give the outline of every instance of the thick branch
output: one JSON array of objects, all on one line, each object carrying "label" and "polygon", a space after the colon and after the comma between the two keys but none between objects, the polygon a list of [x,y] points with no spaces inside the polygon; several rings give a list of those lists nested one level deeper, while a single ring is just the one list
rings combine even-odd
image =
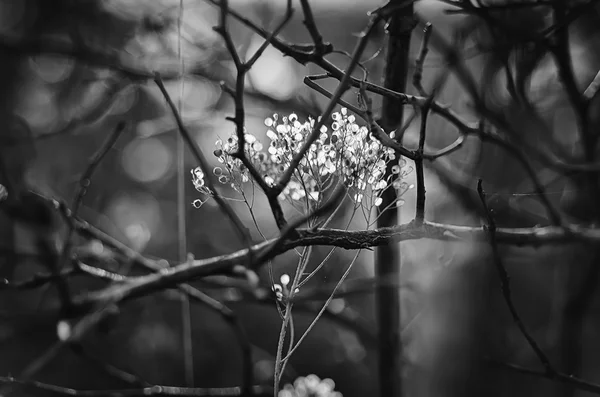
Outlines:
[{"label": "thick branch", "polygon": [[[294,248],[302,246],[336,246],[347,249],[361,249],[391,244],[403,241],[425,238],[450,241],[473,242],[488,242],[488,232],[482,227],[453,226],[427,222],[419,226],[412,222],[406,224],[373,230],[355,231],[332,229],[297,229],[298,237],[289,238],[275,245],[275,240],[269,240],[253,246],[249,249],[243,249],[230,254],[206,259],[190,261],[154,274],[133,278],[121,284],[113,285],[101,290],[75,297],[73,305],[76,312],[85,314],[99,305],[104,305],[108,302],[117,302],[139,297],[176,286],[182,283],[208,276],[229,273],[234,266],[248,264],[249,254],[261,259],[258,266],[273,258]],[[497,243],[504,244],[538,246],[544,244],[570,243],[584,240],[600,242],[600,230],[579,228],[574,227],[568,230],[556,227],[522,229],[498,228],[495,235]]]},{"label": "thick branch", "polygon": [[[58,396],[91,397],[116,397],[171,396],[209,397],[212,396],[242,396],[242,391],[240,387],[216,388],[192,388],[172,386],[163,386],[157,385],[135,389],[107,390],[78,390],[35,381],[26,381],[9,377],[0,377],[0,385],[10,385],[21,388],[35,390],[39,393],[47,393]],[[272,389],[268,387],[253,386],[253,395],[258,396],[265,396],[272,395]]]}]

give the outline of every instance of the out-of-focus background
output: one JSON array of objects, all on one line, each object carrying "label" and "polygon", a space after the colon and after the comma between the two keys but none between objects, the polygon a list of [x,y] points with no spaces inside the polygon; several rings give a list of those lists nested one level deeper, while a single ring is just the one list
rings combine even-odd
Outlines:
[{"label": "out-of-focus background", "polygon": [[[236,70],[221,37],[211,29],[218,21],[219,9],[208,2],[184,0],[181,19],[179,0],[114,0],[96,1],[0,0],[0,82],[1,152],[3,165],[17,186],[24,186],[72,202],[81,176],[93,154],[120,121],[127,121],[126,130],[95,172],[80,212],[82,218],[147,256],[181,261],[181,219],[185,220],[186,250],[201,259],[243,248],[231,225],[210,199],[198,209],[191,203],[201,195],[193,187],[189,170],[197,166],[186,150],[181,170],[175,122],[152,78],[123,74],[102,65],[108,59],[114,64],[178,73],[183,58],[185,80],[169,79],[166,89],[181,107],[182,118],[205,153],[213,153],[215,140],[231,135],[234,125],[224,119],[233,112],[233,103],[218,84],[232,85]],[[481,357],[536,367],[537,362],[504,308],[486,245],[419,240],[402,243],[403,327],[407,395],[423,396],[547,394],[555,389],[551,383],[489,367]],[[81,389],[126,387],[90,356],[135,374],[153,384],[185,385],[181,303],[176,295],[164,293],[129,302],[107,332],[93,331],[83,341],[86,357],[66,349],[35,371],[35,380]],[[363,294],[335,300],[332,313],[341,313],[353,323],[339,323],[332,314],[321,320],[291,359],[283,382],[312,373],[335,380],[337,389],[348,397],[374,395],[377,391],[376,344],[372,294]],[[562,304],[570,292],[561,284],[562,267],[587,260],[586,247],[516,248],[503,252],[513,278],[515,299],[525,321],[553,360],[562,360],[558,337]],[[321,72],[315,65],[302,66],[270,46],[248,74],[245,101],[247,131],[264,138],[264,119],[274,113],[313,116],[328,102],[303,84],[304,75]],[[58,299],[52,288],[29,292],[0,291],[0,376],[26,373],[56,340],[56,324],[44,316]],[[241,360],[235,334],[223,318],[202,306],[192,305],[192,320],[195,385],[220,388],[241,383]],[[477,144],[469,139],[464,149],[452,155],[451,163],[471,177],[473,190],[478,175],[486,180],[493,199],[518,201],[518,207],[534,217],[543,213],[540,204],[527,193],[531,190],[522,171],[505,155],[487,146],[474,169]],[[367,21],[367,12],[382,4],[378,1],[310,0],[320,32],[338,51],[328,57],[342,68],[348,62],[348,56]],[[273,303],[257,303],[241,300],[230,304],[242,321],[252,344],[256,381],[270,385],[281,319]],[[464,206],[435,174],[427,172],[427,218],[440,222],[479,225],[474,210]],[[44,268],[34,259],[35,248],[28,231],[14,228],[2,248],[7,254],[0,269],[0,276],[12,280],[26,279]],[[268,31],[275,27],[286,9],[284,0],[229,1],[231,8]],[[465,24],[465,17],[445,15],[442,3],[426,0],[416,4],[418,14],[447,37]],[[363,59],[373,82],[383,74],[385,33],[382,26],[370,42]],[[229,28],[241,58],[253,53],[264,40],[229,17]],[[329,286],[338,279],[355,253],[339,250],[311,284]],[[452,78],[438,98],[475,121],[465,93]],[[295,15],[280,37],[292,43],[310,42],[298,1],[294,1]],[[257,189],[253,211],[262,232],[269,238],[277,234],[269,209]],[[453,140],[457,133],[433,116],[428,141],[434,147],[441,147]],[[371,251],[362,252],[350,278],[374,276]],[[273,264],[275,279],[294,268],[298,258],[294,252],[280,256]],[[426,85],[446,66],[435,51],[426,60],[424,81]],[[552,124],[564,129],[571,128],[569,113],[558,99],[553,104]],[[294,321],[299,333],[312,319],[318,306],[297,307]],[[536,73],[543,98],[560,98],[561,92],[552,91],[553,74]],[[582,344],[591,352],[600,347],[592,338],[600,324],[590,316]],[[584,354],[583,375],[594,381],[600,363],[593,354]],[[401,219],[408,222],[414,214],[414,191],[406,193]],[[247,207],[243,202],[230,201],[247,225],[254,224]],[[75,57],[39,50],[71,43]],[[568,133],[555,138],[562,144],[574,146],[578,137]],[[588,58],[579,71],[583,79],[593,71],[594,60]],[[236,300],[235,291],[213,292],[218,299]],[[315,267],[329,250],[318,248],[310,266]],[[417,53],[423,35],[416,29],[411,53]],[[565,187],[550,195],[554,203],[564,201]],[[481,62],[476,56],[467,62],[478,75]],[[96,284],[77,282],[74,288],[98,288]],[[322,83],[331,92],[337,83],[331,78]],[[333,226],[344,226],[347,214],[341,214]],[[350,228],[365,228],[365,222],[356,218]],[[184,171],[184,199],[177,178]],[[235,192],[223,185],[222,195],[233,197]],[[510,210],[499,223],[511,224]],[[355,91],[344,98],[356,104]],[[261,283],[268,285],[268,273],[264,270]],[[86,247],[102,254],[105,247]],[[250,227],[257,242],[261,235]],[[527,116],[515,114],[525,124]],[[366,332],[359,336],[354,326]],[[406,182],[415,183],[412,173]]]}]

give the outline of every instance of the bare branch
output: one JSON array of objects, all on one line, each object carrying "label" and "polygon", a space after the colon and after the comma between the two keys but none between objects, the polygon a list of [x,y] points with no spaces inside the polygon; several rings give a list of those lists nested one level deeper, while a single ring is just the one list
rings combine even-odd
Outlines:
[{"label": "bare branch", "polygon": [[[426,192],[424,174],[423,155],[426,136],[427,124],[429,110],[429,106],[427,105],[421,109],[421,124],[419,138],[419,143],[417,151],[417,157],[415,160],[416,179],[417,187],[416,208],[415,223],[418,225],[424,221],[425,207],[425,196]],[[430,100],[434,100],[432,96]]]},{"label": "bare branch", "polygon": [[[457,52],[444,38],[432,31],[432,37],[436,47],[446,58],[450,67],[456,75],[471,97],[474,102],[477,111],[488,120],[500,124],[500,128],[508,126],[500,120],[495,114],[485,107],[484,101],[480,97],[474,80],[472,75],[468,70]],[[466,130],[465,133],[476,133],[479,138],[483,140],[490,141],[502,147],[519,161],[527,173],[534,186],[536,192],[539,196],[552,222],[556,225],[562,225],[562,220],[560,214],[554,207],[548,198],[542,185],[526,154],[518,147],[506,139],[491,133],[482,133],[482,128]]]},{"label": "bare branch", "polygon": [[286,9],[284,16],[281,21],[260,46],[249,60],[244,63],[244,69],[249,70],[261,56],[269,45],[271,45],[273,40],[283,29],[287,25],[291,19],[294,11],[292,7],[292,0],[287,0],[287,4]]},{"label": "bare branch", "polygon": [[[10,289],[15,290],[26,290],[38,288],[42,286],[46,285],[54,280],[57,276],[52,273],[47,273],[43,274],[36,274],[30,278],[20,281],[10,281],[6,279],[0,279],[0,290],[6,290]],[[78,272],[74,269],[65,269],[58,274],[58,277],[65,279],[72,276]]]},{"label": "bare branch", "polygon": [[243,67],[243,62],[240,57],[238,53],[232,38],[229,32],[227,22],[227,18],[230,12],[228,0],[220,0],[220,12],[219,25],[213,28],[213,30],[221,35],[230,54],[234,62],[236,69],[239,70]]},{"label": "bare branch", "polygon": [[496,225],[491,210],[488,208],[484,191],[482,185],[482,180],[479,178],[477,186],[478,193],[487,216],[488,225],[485,228],[489,235],[490,244],[492,249],[493,260],[499,275],[501,283],[501,288],[504,299],[515,323],[536,355],[548,374],[552,375],[556,373],[548,358],[530,333],[520,317],[512,299],[510,284],[510,278],[502,261],[501,255],[498,249],[496,238]]},{"label": "bare branch", "polygon": [[[112,133],[105,141],[95,154],[82,175],[80,179],[79,185],[72,207],[72,217],[77,217],[80,207],[87,192],[87,189],[91,183],[91,179],[96,169],[109,151],[114,145],[126,127],[126,122],[119,122]],[[70,259],[73,240],[74,226],[72,222],[68,222],[68,231],[64,246],[61,253],[60,259],[55,270],[56,276],[65,267]],[[59,289],[65,310],[67,315],[70,308],[70,295],[68,285],[62,277],[58,276],[55,280]]]},{"label": "bare branch", "polygon": [[[166,100],[177,123],[180,132],[183,138],[205,175],[210,175],[210,168],[201,151],[197,144],[193,139],[183,122],[177,109],[165,87],[160,74],[157,74],[154,80]],[[214,186],[210,178],[206,178],[206,184],[213,193],[213,197],[219,206],[225,213],[233,224],[239,235],[247,246],[251,246],[251,238],[248,230],[243,224],[237,215],[231,207],[221,196]]]},{"label": "bare branch", "polygon": [[[0,377],[0,384],[27,388],[48,393],[53,393],[60,396],[91,397],[133,397],[156,396],[177,396],[200,397],[223,396],[227,397],[242,396],[243,394],[241,387],[213,388],[193,388],[170,386],[161,386],[157,385],[136,389],[106,390],[77,390],[35,381],[25,381],[10,377]],[[251,389],[254,396],[271,396],[273,392],[272,387],[262,386],[255,386]]]},{"label": "bare branch", "polygon": [[427,55],[429,50],[428,46],[431,35],[432,25],[431,23],[427,23],[423,29],[423,39],[419,55],[415,62],[415,69],[413,75],[413,84],[421,96],[428,96],[422,84],[423,70],[425,59]]},{"label": "bare branch", "polygon": [[313,13],[308,0],[300,0],[304,16],[304,23],[313,41],[315,48],[315,53],[323,55],[326,51],[329,45],[325,44],[322,36],[317,28]]},{"label": "bare branch", "polygon": [[548,373],[547,371],[543,370],[532,369],[514,364],[492,361],[493,364],[499,367],[522,373],[559,382],[571,386],[575,389],[581,390],[600,395],[600,384],[593,383],[574,376],[559,372],[553,373]]},{"label": "bare branch", "polygon": [[375,26],[380,22],[381,18],[377,13],[370,20],[355,48],[350,62],[342,78],[326,108],[316,123],[313,130],[302,147],[294,156],[291,161],[289,166],[281,177],[274,189],[278,194],[282,192],[289,182],[294,172],[297,168],[301,160],[306,154],[310,147],[319,136],[321,128],[329,117],[337,103],[347,89],[350,81],[352,72],[358,63],[361,55],[366,47],[370,35],[373,31]]}]

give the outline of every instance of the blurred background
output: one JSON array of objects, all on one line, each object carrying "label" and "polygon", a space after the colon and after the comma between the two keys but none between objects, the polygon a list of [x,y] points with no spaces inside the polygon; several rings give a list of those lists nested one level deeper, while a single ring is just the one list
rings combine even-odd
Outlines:
[{"label": "blurred background", "polygon": [[[235,126],[224,118],[233,114],[233,100],[220,88],[220,81],[233,87],[236,69],[220,36],[211,29],[218,23],[219,9],[208,1],[183,1],[167,0],[0,0],[0,114],[2,121],[0,153],[6,178],[16,190],[26,187],[71,203],[90,159],[121,120],[127,128],[94,173],[79,214],[90,223],[149,257],[182,262],[182,249],[199,260],[243,248],[233,228],[211,199],[196,209],[191,203],[203,196],[192,187],[190,170],[197,166],[189,152],[180,150],[175,122],[151,76],[155,69],[177,77],[183,61],[185,79],[167,79],[167,90],[180,106],[182,118],[213,165],[219,165],[212,153],[216,139],[229,137]],[[558,388],[550,382],[496,368],[490,361],[510,362],[537,368],[537,360],[513,323],[503,303],[487,245],[422,240],[402,242],[402,313],[407,396],[573,394],[569,388]],[[107,331],[94,330],[81,342],[86,354],[63,350],[38,369],[37,362],[58,338],[49,311],[58,302],[55,290],[46,288],[30,291],[0,291],[0,376],[33,373],[32,379],[79,389],[123,388],[129,385],[106,371],[106,362],[156,385],[185,385],[182,300],[175,294],[165,292],[127,303]],[[580,375],[599,382],[596,337],[599,325],[597,316],[586,316],[582,335],[565,348],[565,325],[565,305],[589,275],[583,267],[578,281],[566,281],[565,266],[590,262],[593,248],[580,245],[553,247],[504,249],[503,254],[513,279],[515,300],[528,326],[559,368],[569,360],[569,351],[579,351]],[[332,378],[345,397],[373,395],[377,392],[376,346],[373,296],[367,293],[338,299],[294,355],[284,375],[284,384],[309,374]],[[299,64],[269,47],[246,77],[246,129],[264,140],[266,116],[296,112],[300,118],[317,115],[328,101],[302,84],[304,76],[321,72],[317,66]],[[543,210],[523,172],[505,153],[471,140],[448,159],[473,193],[477,177],[483,177],[502,226],[532,226],[544,221]],[[191,305],[195,386],[222,387],[237,385],[241,382],[241,356],[234,331],[222,317],[202,305]],[[272,384],[275,351],[281,323],[274,301],[253,301],[234,289],[214,289],[198,284],[235,311],[251,339],[256,383]],[[533,121],[505,96],[492,103],[530,131],[525,139],[575,147],[579,141],[571,130],[574,124],[551,67],[542,63],[531,89],[542,101],[553,134],[541,137]],[[340,51],[327,57],[342,68],[367,20],[367,12],[381,5],[381,1],[312,0],[311,4],[322,36]],[[479,226],[478,211],[437,172],[427,171],[427,220]],[[0,277],[20,281],[46,269],[37,259],[31,231],[0,218],[4,225]],[[230,7],[264,29],[273,30],[285,11],[284,0],[231,0]],[[448,16],[441,2],[425,0],[415,5],[419,16],[448,38],[473,21],[461,15]],[[338,249],[310,285],[331,290],[355,253]],[[371,80],[379,83],[384,66],[385,33],[383,27],[373,35],[363,57]],[[570,219],[583,219],[577,209],[590,203],[564,193],[578,190],[560,178],[550,197]],[[470,120],[476,120],[467,94],[451,77],[438,98]],[[255,51],[264,40],[230,17],[228,27],[242,59]],[[491,59],[464,55],[468,65],[492,95],[502,79],[485,67]],[[298,1],[293,1],[296,13],[280,37],[292,43],[310,43]],[[278,235],[266,202],[257,189],[252,211],[265,237]],[[441,148],[456,138],[455,131],[433,116],[427,144]],[[307,327],[323,301],[296,306],[293,321],[299,333]],[[364,251],[354,266],[350,279],[373,277],[372,251]],[[297,254],[293,252],[278,257],[272,265],[275,280],[296,268]],[[434,50],[426,61],[424,81],[426,87],[446,65]],[[596,60],[590,55],[577,65],[582,82],[595,73]],[[407,223],[414,214],[414,191],[407,192],[400,220]],[[231,204],[247,226],[255,222],[245,203],[232,200]],[[598,304],[593,294],[597,280],[590,281],[585,313],[593,313]],[[330,250],[318,246],[308,268],[317,266]],[[597,37],[593,34],[572,51],[587,54]],[[72,289],[98,288],[101,284],[76,279]],[[415,59],[423,34],[416,28],[411,53]],[[536,170],[547,180],[556,180],[556,174],[536,163]],[[342,212],[331,226],[345,227],[350,211]],[[90,244],[83,248],[111,257],[106,247]],[[365,220],[356,216],[349,228],[365,228]],[[260,274],[262,286],[270,287],[267,270]],[[335,79],[322,82],[331,93],[336,87]],[[236,195],[225,184],[220,192],[228,198]],[[350,91],[344,98],[356,105],[356,91]],[[64,226],[57,222],[55,234],[64,238]],[[248,226],[257,242],[263,238],[255,228]],[[377,113],[380,99],[373,97]],[[406,181],[414,184],[414,173]]]}]

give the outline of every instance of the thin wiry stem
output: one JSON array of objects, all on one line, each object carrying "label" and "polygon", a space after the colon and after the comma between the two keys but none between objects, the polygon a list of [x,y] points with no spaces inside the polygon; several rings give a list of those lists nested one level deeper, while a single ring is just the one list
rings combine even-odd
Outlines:
[{"label": "thin wiry stem", "polygon": [[[187,240],[187,220],[185,178],[185,144],[181,134],[177,135],[177,207],[178,251],[179,261],[184,261],[188,255]],[[184,373],[185,382],[188,387],[194,387],[194,361],[193,350],[192,317],[190,301],[187,294],[181,294],[181,320],[182,342]],[[179,11],[177,19],[177,55],[180,61],[180,69],[181,73],[179,98],[178,99],[178,111],[183,116],[183,104],[185,85],[185,65],[183,60],[182,47],[182,27],[184,15],[184,0],[179,0]]]},{"label": "thin wiry stem", "polygon": [[541,370],[533,369],[509,363],[498,362],[494,361],[492,364],[501,368],[504,368],[512,371],[537,377],[551,380],[562,383],[571,387],[574,389],[585,391],[595,394],[600,395],[600,384],[590,382],[577,377],[576,376],[558,372],[554,373],[549,373],[545,370]]},{"label": "thin wiry stem", "polygon": [[[126,127],[126,122],[119,122],[113,131],[95,154],[80,179],[79,185],[72,207],[73,212],[72,216],[77,217],[85,195],[90,184],[91,179],[96,169],[114,145]],[[56,282],[63,304],[65,316],[69,314],[71,299],[68,285],[64,279],[59,274],[66,265],[70,258],[73,241],[74,227],[71,222],[68,222],[68,230],[67,234],[60,258],[56,266],[51,269],[55,276],[54,282]]]},{"label": "thin wiry stem", "polygon": [[204,304],[214,311],[221,315],[224,320],[231,326],[236,335],[238,343],[240,347],[242,359],[242,384],[241,388],[243,396],[253,396],[253,384],[254,380],[252,355],[251,346],[246,333],[236,314],[224,304],[196,289],[188,285],[181,285],[179,288],[189,297],[197,302]]},{"label": "thin wiry stem", "polygon": [[[279,387],[284,368],[286,361],[283,357],[283,351],[286,334],[288,327],[290,328],[290,352],[294,339],[291,334],[294,330],[292,319],[293,299],[300,278],[309,261],[312,251],[312,247],[306,247],[301,256],[296,271],[291,287],[289,287],[289,295],[284,296],[285,302],[285,310],[283,314],[283,318],[278,341],[275,364],[274,381],[274,392],[276,397],[279,391]],[[287,288],[287,286],[282,287]]]},{"label": "thin wiry stem", "polygon": [[310,324],[291,350],[290,350],[286,356],[281,359],[284,362],[288,360],[301,344],[308,335],[317,322],[322,316],[328,306],[335,297],[337,291],[343,283],[350,273],[352,267],[359,255],[361,251],[359,249],[345,271],[338,282],[337,282],[330,295],[317,314]]},{"label": "thin wiry stem", "polygon": [[494,218],[491,211],[488,207],[485,193],[482,186],[482,180],[478,179],[477,190],[481,200],[482,204],[487,215],[487,224],[486,229],[489,234],[489,238],[492,249],[493,260],[499,275],[501,283],[501,288],[503,296],[515,323],[540,361],[549,375],[554,375],[556,371],[545,354],[536,341],[531,335],[527,328],[520,317],[512,299],[510,284],[510,278],[503,263],[498,247],[496,239],[496,234],[497,230]]}]

